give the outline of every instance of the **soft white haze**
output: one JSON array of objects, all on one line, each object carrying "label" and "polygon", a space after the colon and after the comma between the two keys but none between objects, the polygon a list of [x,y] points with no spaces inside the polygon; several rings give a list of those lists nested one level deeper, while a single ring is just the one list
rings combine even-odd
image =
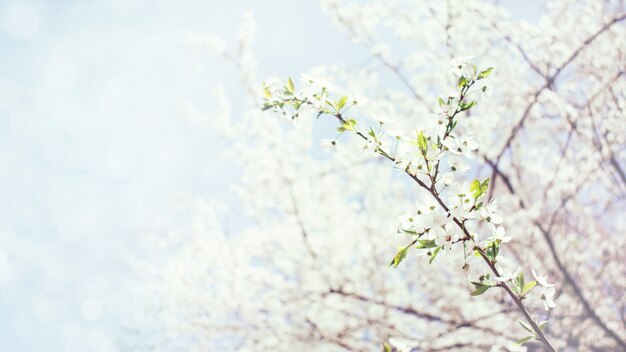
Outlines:
[{"label": "soft white haze", "polygon": [[[323,13],[317,1],[184,1],[142,0],[44,1],[0,0],[0,312],[0,347],[8,351],[116,351],[132,301],[128,300],[125,290],[129,283],[126,260],[129,253],[142,258],[156,255],[138,252],[144,236],[161,235],[184,226],[188,219],[176,207],[186,195],[234,200],[228,189],[238,175],[233,163],[218,156],[223,148],[213,132],[183,117],[181,110],[188,102],[205,111],[215,110],[213,94],[220,85],[229,97],[244,96],[236,70],[189,42],[193,35],[216,34],[233,44],[243,13],[253,12],[258,26],[255,43],[260,77],[297,75],[313,66],[343,62],[356,66],[372,60],[362,48],[350,42]],[[511,1],[511,8],[520,19],[533,20],[542,6]],[[233,118],[245,110],[234,103],[231,107]]]}]

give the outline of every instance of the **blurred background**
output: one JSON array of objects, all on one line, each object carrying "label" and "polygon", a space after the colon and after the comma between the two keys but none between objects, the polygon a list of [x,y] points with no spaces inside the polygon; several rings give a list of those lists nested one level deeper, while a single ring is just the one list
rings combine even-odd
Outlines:
[{"label": "blurred background", "polygon": [[[359,67],[371,61],[368,50],[352,41],[332,23],[318,2],[277,0],[268,1],[60,0],[0,0],[0,327],[0,349],[7,351],[113,351],[133,349],[123,342],[130,329],[122,323],[130,319],[137,302],[129,297],[142,276],[134,274],[128,257],[158,262],[161,254],[148,250],[143,242],[166,236],[188,225],[189,215],[178,210],[188,197],[217,199],[237,209],[239,203],[229,187],[240,179],[240,167],[230,159],[218,156],[228,148],[211,128],[200,127],[189,120],[184,106],[190,101],[200,111],[216,110],[215,94],[226,96],[231,102],[229,110],[234,119],[246,111],[246,92],[237,69],[210,51],[220,51],[220,44],[197,45],[207,33],[222,38],[227,48],[236,42],[244,13],[256,19],[256,37],[252,46],[256,56],[258,81],[270,76],[297,76],[315,66],[338,64]],[[512,21],[535,23],[546,10],[543,1],[500,1],[501,6],[509,10]],[[234,228],[245,228],[245,222],[236,224]]]}]

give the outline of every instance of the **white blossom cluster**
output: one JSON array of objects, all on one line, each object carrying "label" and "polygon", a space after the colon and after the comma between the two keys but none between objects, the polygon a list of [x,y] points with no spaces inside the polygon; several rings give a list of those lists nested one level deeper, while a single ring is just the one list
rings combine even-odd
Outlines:
[{"label": "white blossom cluster", "polygon": [[[451,59],[451,72],[455,78],[457,89],[446,97],[439,98],[439,107],[427,129],[415,131],[410,138],[401,132],[386,134],[384,127],[389,122],[376,117],[379,126],[360,130],[356,119],[347,117],[351,108],[359,103],[357,99],[349,100],[349,96],[333,97],[331,85],[324,83],[316,83],[311,79],[305,79],[306,90],[298,92],[291,78],[283,87],[276,83],[264,86],[265,102],[263,110],[272,109],[295,120],[302,114],[330,115],[340,122],[339,133],[352,132],[365,141],[362,148],[370,154],[379,154],[393,162],[397,168],[405,172],[416,181],[419,186],[430,193],[433,198],[430,203],[405,212],[399,219],[398,232],[408,235],[411,241],[407,246],[400,247],[390,265],[397,267],[412,248],[427,252],[431,263],[437,257],[458,246],[463,252],[464,262],[459,266],[469,272],[472,265],[482,265],[475,262],[469,263],[468,257],[482,257],[492,272],[469,278],[475,289],[472,295],[481,295],[492,287],[503,287],[520,306],[532,327],[525,326],[531,335],[523,340],[535,338],[545,344],[549,349],[554,349],[542,332],[542,327],[529,317],[522,302],[537,285],[537,281],[525,282],[521,269],[506,265],[509,261],[500,254],[501,244],[511,241],[511,236],[507,236],[495,202],[486,199],[489,181],[455,182],[456,167],[440,167],[449,155],[471,157],[471,153],[478,148],[478,143],[470,138],[458,136],[454,131],[458,123],[463,123],[462,112],[469,111],[476,103],[472,96],[487,91],[485,81],[494,68],[478,70],[468,57]],[[546,283],[546,278],[542,277],[543,292],[537,298],[543,300],[546,310],[554,307],[554,285]],[[481,241],[477,228],[481,220],[488,224],[489,235]],[[462,164],[463,160],[454,160],[448,164]]]},{"label": "white blossom cluster", "polygon": [[[550,2],[545,15],[535,23],[512,20],[505,9],[490,1],[471,0],[460,3],[444,2],[369,1],[365,2],[324,1],[324,6],[332,20],[373,57],[370,63],[356,67],[337,65],[314,68],[293,83],[266,79],[265,100],[258,105],[252,92],[249,112],[229,120],[219,112],[205,119],[210,128],[220,129],[230,149],[226,157],[242,166],[243,175],[235,190],[240,203],[229,213],[233,223],[251,221],[243,230],[232,229],[226,224],[203,226],[206,215],[194,212],[194,226],[170,246],[180,251],[157,272],[164,292],[153,311],[165,341],[155,345],[195,350],[375,350],[385,342],[394,350],[516,351],[541,349],[535,331],[502,285],[507,285],[557,350],[620,350],[625,346],[621,315],[625,294],[623,195],[626,185],[623,169],[624,112],[626,89],[623,73],[626,31],[623,6],[614,0],[583,2],[567,0]],[[447,65],[457,53],[471,53],[497,67],[487,79],[477,79],[481,73],[467,56]],[[284,112],[287,122],[258,112],[265,102],[265,108]],[[453,117],[459,124],[450,129],[447,119],[466,104],[481,101]],[[474,82],[461,100],[459,79]],[[243,80],[246,92],[258,91],[259,83]],[[433,189],[447,210],[424,187],[414,187],[418,181]],[[452,86],[457,88],[437,100],[429,97]],[[227,50],[223,56],[238,63],[238,54]],[[498,273],[475,251],[481,248]],[[400,247],[393,260],[395,269],[387,270],[393,251]],[[320,134],[326,139],[321,144],[333,153],[318,150]],[[191,201],[193,209],[204,208]]]}]

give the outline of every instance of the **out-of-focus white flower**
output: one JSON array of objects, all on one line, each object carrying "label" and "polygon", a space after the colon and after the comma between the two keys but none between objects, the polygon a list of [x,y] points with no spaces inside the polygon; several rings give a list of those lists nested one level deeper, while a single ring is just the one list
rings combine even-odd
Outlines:
[{"label": "out-of-focus white flower", "polygon": [[454,181],[454,174],[450,172],[449,173],[445,173],[442,177],[443,181],[445,185],[449,185],[453,183]]},{"label": "out-of-focus white flower", "polygon": [[335,152],[337,149],[337,140],[333,139],[322,139],[321,144],[323,149]]},{"label": "out-of-focus white flower", "polygon": [[478,143],[472,139],[468,137],[455,137],[453,138],[448,138],[443,141],[444,146],[446,146],[450,152],[454,154],[463,155],[467,157],[471,157],[471,151],[478,149]]},{"label": "out-of-focus white flower", "polygon": [[492,85],[488,84],[488,80],[479,80],[476,84],[472,89],[477,89],[479,96],[480,103],[481,102],[485,102],[489,100],[493,95],[494,93]]},{"label": "out-of-focus white flower", "polygon": [[500,268],[499,270],[500,276],[497,276],[494,278],[496,281],[503,282],[509,281],[516,277],[521,271],[521,267],[517,267],[514,271],[509,268]]},{"label": "out-of-focus white flower", "polygon": [[386,129],[386,131],[385,131],[387,135],[392,136],[398,138],[402,138],[406,135],[405,134],[403,130],[395,129]]},{"label": "out-of-focus white flower", "polygon": [[369,98],[358,93],[352,93],[348,94],[348,102],[359,106],[362,108],[362,107],[366,106],[369,101]]},{"label": "out-of-focus white flower", "polygon": [[450,62],[450,67],[451,65],[450,71],[457,77],[464,77],[469,80],[473,80],[476,75],[476,66],[470,61],[475,57],[471,56],[461,56],[453,58]]},{"label": "out-of-focus white flower", "polygon": [[480,213],[482,218],[486,221],[493,224],[501,224],[503,220],[501,216],[496,213],[497,211],[497,201],[493,199],[489,202],[489,203],[481,208]]},{"label": "out-of-focus white flower", "polygon": [[554,285],[553,284],[549,284],[547,280],[547,276],[545,275],[540,275],[533,269],[531,269],[532,274],[536,280],[538,284],[544,287],[554,287]]},{"label": "out-of-focus white flower", "polygon": [[454,225],[452,223],[448,223],[443,227],[442,232],[435,240],[435,245],[440,246],[447,244],[451,244],[459,240],[460,236]]},{"label": "out-of-focus white flower", "polygon": [[370,52],[374,55],[379,57],[384,60],[387,61],[391,59],[391,49],[389,45],[384,43],[380,43],[375,45],[370,48]]},{"label": "out-of-focus white flower", "polygon": [[376,114],[372,115],[372,120],[373,118],[376,122],[377,121],[382,124],[392,123],[394,121],[393,118],[390,117],[386,115],[385,115]]},{"label": "out-of-focus white flower", "polygon": [[417,342],[402,338],[395,338],[393,337],[389,339],[389,343],[399,352],[410,352],[414,347],[418,345],[418,343]]},{"label": "out-of-focus white flower", "polygon": [[464,174],[468,169],[469,171],[469,166],[465,163],[463,161],[462,157],[460,157],[456,155],[450,155],[448,158],[448,163],[451,169],[451,171],[461,173],[459,174]]},{"label": "out-of-focus white flower", "polygon": [[556,307],[556,302],[555,304],[554,298],[556,290],[553,286],[548,286],[550,287],[544,287],[543,291],[540,295],[540,298],[543,302],[545,310],[547,311]]}]

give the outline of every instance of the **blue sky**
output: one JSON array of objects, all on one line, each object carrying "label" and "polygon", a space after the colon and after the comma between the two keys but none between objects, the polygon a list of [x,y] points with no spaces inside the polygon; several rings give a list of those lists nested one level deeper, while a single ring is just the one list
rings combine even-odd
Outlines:
[{"label": "blue sky", "polygon": [[[233,44],[244,11],[253,11],[258,24],[256,47],[260,78],[270,75],[295,76],[313,66],[335,63],[362,64],[365,52],[334,27],[315,1],[222,1],[104,0],[86,1],[0,0],[0,312],[0,346],[10,351],[114,351],[124,309],[124,250],[132,251],[144,235],[165,233],[180,226],[186,219],[173,210],[180,194],[228,198],[228,185],[236,175],[230,162],[214,157],[223,148],[210,131],[198,131],[179,115],[178,98],[188,99],[202,109],[211,110],[211,88],[222,84],[233,101],[234,114],[241,111],[237,102],[242,93],[236,72],[222,61],[197,52],[183,43],[183,33],[214,34]],[[542,7],[532,3],[508,1],[517,18],[534,19]]]}]

